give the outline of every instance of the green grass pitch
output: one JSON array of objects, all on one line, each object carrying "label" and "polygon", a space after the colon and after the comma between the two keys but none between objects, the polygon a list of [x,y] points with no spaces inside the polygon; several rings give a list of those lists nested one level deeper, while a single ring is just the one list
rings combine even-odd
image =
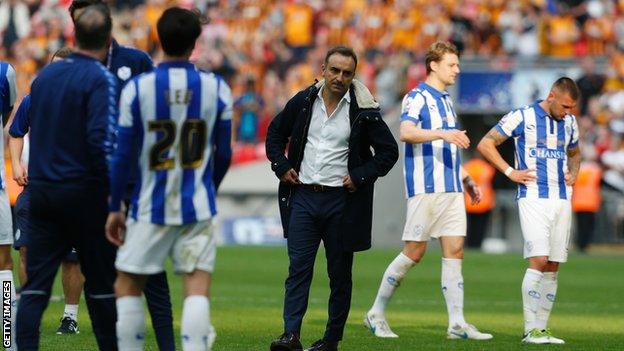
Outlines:
[{"label": "green grass pitch", "polygon": [[[555,335],[566,340],[566,345],[530,346],[521,344],[522,314],[520,287],[525,265],[519,254],[490,255],[467,251],[463,267],[465,286],[465,314],[467,321],[494,335],[494,339],[489,341],[445,340],[447,319],[446,308],[440,290],[440,253],[434,247],[419,265],[410,271],[391,303],[387,312],[388,323],[401,338],[392,340],[377,339],[362,326],[362,317],[375,296],[382,273],[398,251],[398,249],[376,249],[357,254],[354,263],[352,308],[340,350],[599,350],[624,350],[624,256],[591,256],[571,255],[569,263],[563,265],[560,273],[557,300],[549,324]],[[271,340],[282,332],[283,283],[287,273],[287,259],[285,248],[221,247],[218,252],[211,303],[212,318],[218,334],[214,350],[234,351],[267,350]],[[44,315],[41,331],[41,350],[97,350],[83,298],[79,315],[80,335],[58,336],[54,334],[63,310],[63,302],[52,301]],[[328,287],[324,253],[320,248],[308,311],[303,323],[302,340],[305,347],[322,336],[326,319]],[[176,341],[179,349],[179,329],[182,300],[180,277],[169,274],[173,298]],[[153,333],[147,320],[146,350],[157,350]],[[60,284],[56,282],[55,293],[60,295]]]}]

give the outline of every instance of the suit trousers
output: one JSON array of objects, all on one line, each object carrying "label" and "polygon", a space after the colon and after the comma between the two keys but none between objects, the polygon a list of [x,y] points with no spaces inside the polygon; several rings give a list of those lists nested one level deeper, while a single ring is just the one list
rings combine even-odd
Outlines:
[{"label": "suit trousers", "polygon": [[104,228],[108,212],[107,199],[108,192],[106,186],[87,185],[75,185],[69,186],[59,183],[29,184],[30,207],[28,213],[28,257],[26,266],[28,279],[22,289],[17,315],[17,342],[19,350],[38,350],[41,317],[48,303],[53,282],[61,262],[72,247],[76,248],[82,272],[85,278],[84,291],[88,309],[99,350],[117,350],[115,326],[116,317],[115,295],[112,287],[117,274],[114,265],[116,249],[105,237]]},{"label": "suit trousers", "polygon": [[352,276],[353,252],[343,250],[342,238],[339,230],[347,195],[346,190],[342,188],[334,188],[320,192],[307,188],[297,187],[291,199],[292,207],[287,245],[290,264],[288,277],[285,283],[285,296],[283,317],[285,326],[285,332],[293,332],[300,333],[302,320],[307,310],[310,286],[312,281],[315,258],[321,241],[324,245],[327,262],[327,271],[330,283],[330,294],[328,310],[329,317],[327,322],[324,340],[329,341],[338,341],[342,339],[344,328],[350,308],[352,288]]}]

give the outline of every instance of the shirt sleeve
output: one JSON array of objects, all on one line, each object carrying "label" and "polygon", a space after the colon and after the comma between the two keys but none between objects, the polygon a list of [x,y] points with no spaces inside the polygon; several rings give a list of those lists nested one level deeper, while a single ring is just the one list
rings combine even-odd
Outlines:
[{"label": "shirt sleeve", "polygon": [[29,113],[30,105],[30,95],[26,95],[22,100],[16,112],[12,123],[9,129],[9,134],[13,137],[18,138],[22,138],[28,133],[30,125]]},{"label": "shirt sleeve", "polygon": [[523,114],[520,110],[516,110],[509,113],[502,117],[501,119],[495,127],[498,132],[508,137],[516,137],[520,135],[522,131],[524,122]]},{"label": "shirt sleeve", "polygon": [[411,121],[417,125],[421,122],[420,112],[425,104],[425,100],[423,95],[419,93],[415,93],[413,96],[411,93],[405,96],[402,103],[402,110],[400,118],[401,122],[406,121]]},{"label": "shirt sleeve", "polygon": [[575,116],[571,116],[571,131],[570,142],[568,146],[568,149],[574,148],[578,146],[579,138],[579,129],[577,121]]},{"label": "shirt sleeve", "polygon": [[214,141],[215,153],[213,179],[216,188],[218,188],[229,167],[232,153],[231,148],[231,130],[232,108],[233,101],[230,88],[222,79],[218,78],[218,119],[215,126],[215,136]]},{"label": "shirt sleeve", "polygon": [[145,53],[141,51],[143,58],[141,61],[141,70],[139,73],[151,72],[154,68],[154,64],[151,58]]},{"label": "shirt sleeve", "polygon": [[87,106],[87,143],[92,164],[94,171],[98,174],[107,175],[107,158],[108,154],[112,148],[111,144],[110,135],[111,125],[116,125],[117,111],[117,89],[116,78],[102,66],[102,73],[98,76],[88,97]]},{"label": "shirt sleeve", "polygon": [[218,105],[217,109],[218,113],[218,119],[221,121],[231,121],[232,117],[233,109],[233,100],[231,90],[230,88],[224,80],[218,77]]},{"label": "shirt sleeve", "polygon": [[0,111],[3,115],[11,111],[14,105],[16,97],[16,77],[14,68],[10,64],[6,64],[6,72],[3,73],[0,92],[0,96],[2,100],[0,106],[2,107],[2,111]]},{"label": "shirt sleeve", "polygon": [[138,156],[138,142],[141,126],[138,114],[138,108],[136,82],[135,80],[130,80],[121,92],[119,107],[119,122],[115,129],[116,143],[110,159],[109,171],[110,185],[110,197],[109,210],[113,212],[119,211],[121,204],[130,175],[132,164],[136,163]]}]

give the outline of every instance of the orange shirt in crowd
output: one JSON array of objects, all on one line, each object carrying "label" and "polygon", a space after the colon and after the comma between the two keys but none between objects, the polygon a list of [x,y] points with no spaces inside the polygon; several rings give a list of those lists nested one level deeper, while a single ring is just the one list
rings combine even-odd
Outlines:
[{"label": "orange shirt in crowd", "polygon": [[465,199],[466,209],[468,213],[484,213],[490,211],[495,205],[495,192],[492,185],[493,178],[496,172],[496,170],[489,163],[482,159],[475,158],[467,162],[463,166],[467,173],[471,176],[475,183],[479,186],[482,193],[482,200],[477,204],[472,205],[470,198],[466,192],[465,194]]},{"label": "orange shirt in crowd", "polygon": [[383,2],[379,1],[370,4],[362,10],[358,25],[361,27],[362,39],[366,48],[375,48],[381,44],[381,40],[385,35],[388,29],[389,16],[391,12]]},{"label": "orange shirt in crowd", "polygon": [[593,162],[582,162],[577,179],[573,189],[572,204],[573,211],[578,212],[598,212],[601,202],[601,196],[600,187],[602,175],[602,170],[599,165]]},{"label": "orange shirt in crowd", "polygon": [[611,19],[607,18],[589,18],[585,23],[583,27],[583,31],[587,39],[588,50],[588,54],[593,55],[604,55],[607,42],[612,40],[613,31]]},{"label": "orange shirt in crowd", "polygon": [[313,8],[303,3],[288,3],[284,9],[284,14],[285,40],[288,45],[297,47],[302,46],[311,46],[313,42],[313,32],[314,12]]},{"label": "orange shirt in crowd", "polygon": [[578,36],[578,29],[576,26],[575,19],[570,14],[565,16],[558,16],[552,17],[548,23],[549,27],[548,32],[548,36],[550,40],[550,55],[557,57],[571,57],[574,53],[574,44]]}]

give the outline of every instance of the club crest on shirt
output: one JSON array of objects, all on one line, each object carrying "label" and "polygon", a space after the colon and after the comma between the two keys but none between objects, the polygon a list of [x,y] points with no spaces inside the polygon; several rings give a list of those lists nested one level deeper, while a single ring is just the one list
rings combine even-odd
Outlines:
[{"label": "club crest on shirt", "polygon": [[132,74],[131,68],[127,66],[122,66],[117,70],[117,74],[118,78],[125,81],[126,80],[130,78]]}]

